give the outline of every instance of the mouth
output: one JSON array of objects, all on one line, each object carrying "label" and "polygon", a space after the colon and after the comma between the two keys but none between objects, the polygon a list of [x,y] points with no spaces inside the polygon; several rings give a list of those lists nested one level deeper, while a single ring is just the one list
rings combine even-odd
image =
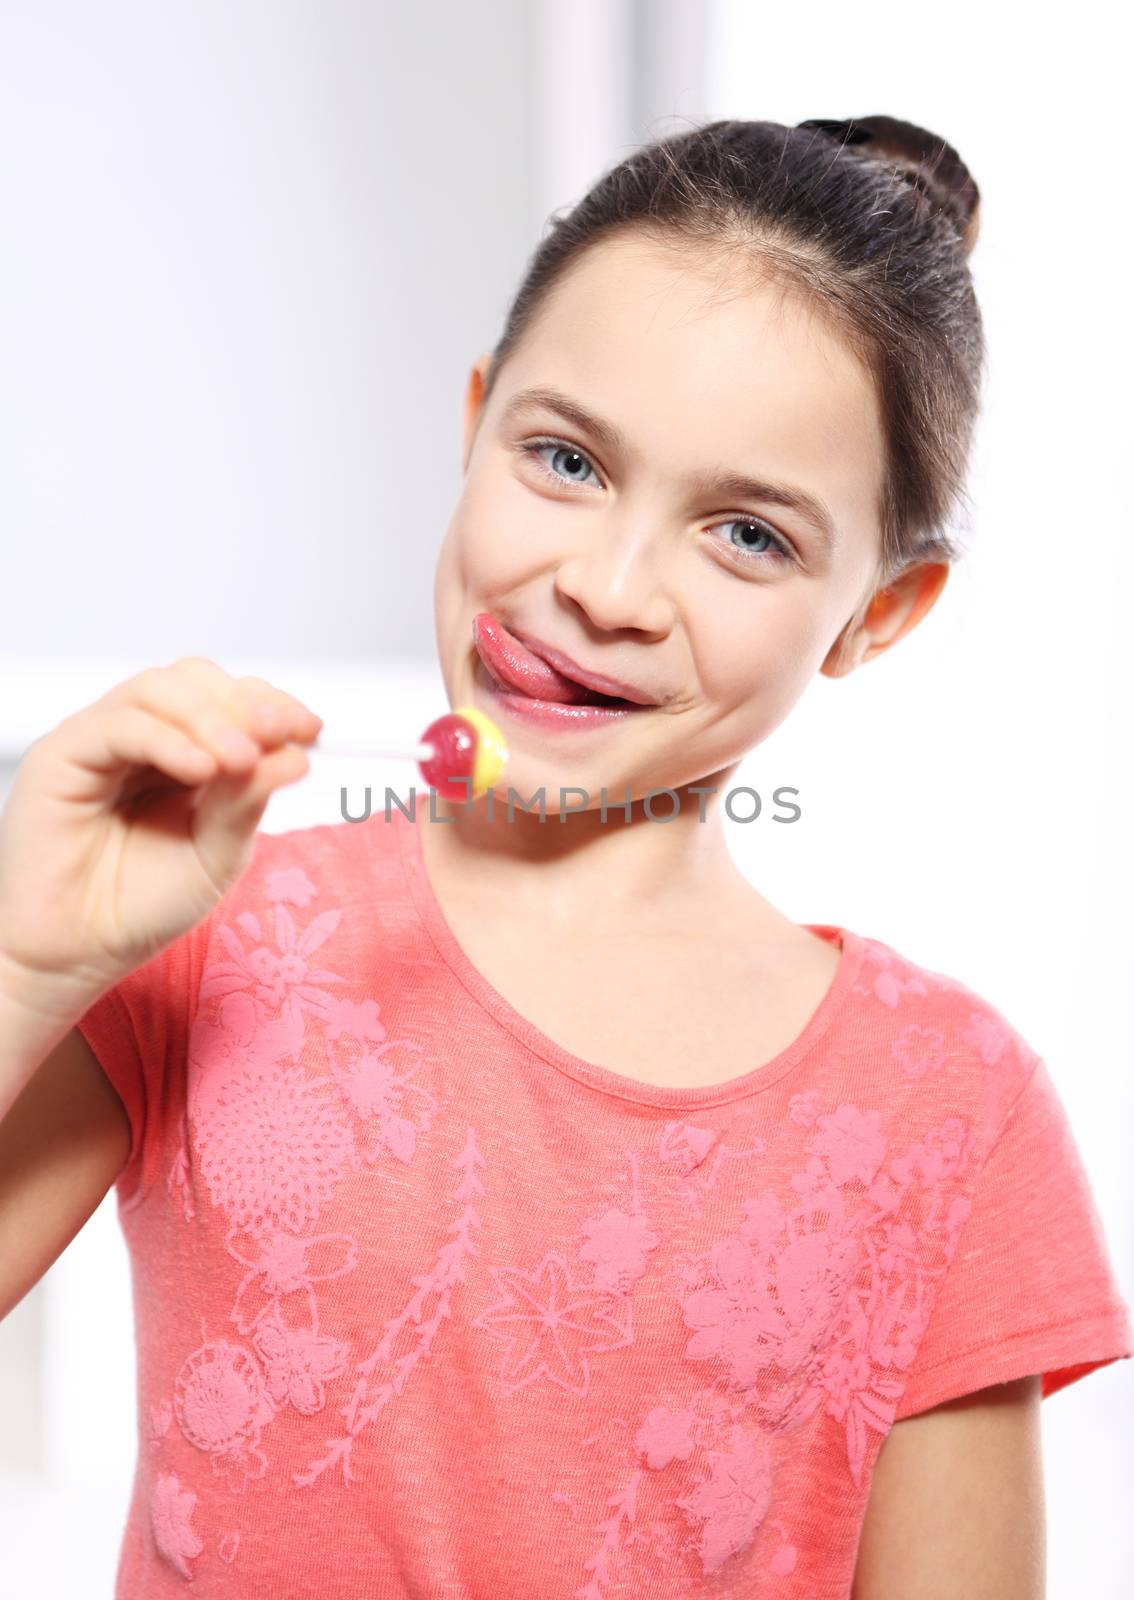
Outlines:
[{"label": "mouth", "polygon": [[597,729],[607,724],[620,721],[643,709],[630,703],[599,696],[573,701],[562,701],[546,699],[510,688],[497,679],[479,656],[475,663],[475,680],[490,700],[492,714],[553,734],[558,731]]},{"label": "mouth", "polygon": [[643,710],[657,703],[646,692],[579,667],[565,655],[525,635],[505,628],[491,613],[484,612],[473,618],[473,641],[481,662],[494,683],[510,698],[518,696],[549,705],[624,712]]}]

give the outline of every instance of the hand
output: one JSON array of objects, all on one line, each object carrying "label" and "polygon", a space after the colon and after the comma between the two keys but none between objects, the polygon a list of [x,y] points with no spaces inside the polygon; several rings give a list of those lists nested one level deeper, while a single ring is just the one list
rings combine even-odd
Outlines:
[{"label": "hand", "polygon": [[64,720],[25,751],[0,818],[0,991],[45,1011],[79,1015],[107,989],[203,919],[250,862],[256,830],[272,791],[305,775],[310,765],[303,747],[316,738],[323,721],[293,696],[257,677],[234,678],[208,658],[192,656],[138,673]]}]

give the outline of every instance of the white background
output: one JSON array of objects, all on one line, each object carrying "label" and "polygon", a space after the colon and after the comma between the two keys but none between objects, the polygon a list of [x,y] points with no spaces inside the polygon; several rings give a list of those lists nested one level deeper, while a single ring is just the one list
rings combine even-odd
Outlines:
[{"label": "white background", "polygon": [[[1125,284],[1126,88],[1102,6],[1082,6],[1056,30],[1010,27],[987,6],[956,4],[944,15],[885,4],[864,12],[686,0],[382,4],[351,1],[50,4],[0,6],[0,388],[2,588],[0,763],[11,765],[34,736],[129,672],[191,650],[266,676],[310,700],[344,736],[416,733],[445,704],[432,651],[432,561],[459,488],[460,411],[468,365],[492,343],[545,219],[642,140],[694,119],[894,114],[940,132],[962,152],[983,192],[983,229],[972,263],[992,357],[974,476],[970,553],[929,618],[896,649],[845,681],[819,680],[736,781],[799,787],[806,827],[730,826],[736,856],[762,892],[798,920],[846,923],[988,996],[1046,1058],[1074,1124],[1126,1298],[1134,1297],[1134,1042],[1128,777],[1131,677],[1125,641],[1134,573],[1127,485],[1131,341]],[[0,1600],[110,1596],[135,1455],[130,1275],[111,1194],[68,1250],[0,1328]],[[1134,1362],[1098,1372],[1044,1403],[1051,1598],[1126,1594],[1134,1555],[1128,1515]],[[325,763],[269,805],[269,830],[336,819],[342,770]]]}]

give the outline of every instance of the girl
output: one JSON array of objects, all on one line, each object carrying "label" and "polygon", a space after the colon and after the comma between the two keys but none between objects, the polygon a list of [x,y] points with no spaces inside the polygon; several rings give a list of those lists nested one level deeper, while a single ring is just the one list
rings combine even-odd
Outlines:
[{"label": "girl", "polygon": [[138,1344],[140,1448],[116,1597],[437,1597],[441,1600],[727,1596],[1033,1600],[1044,1591],[1038,1399],[1131,1352],[1131,1331],[1079,1153],[1045,1063],[991,1002],[877,939],[834,924],[794,924],[734,868],[720,818],[738,762],[785,718],[815,673],[842,676],[906,636],[938,598],[957,552],[944,530],[962,492],[985,355],[967,261],[977,233],[978,190],[954,149],[914,126],[874,116],[862,122],[716,122],[639,149],[553,225],[534,256],[495,351],[474,365],[464,412],[464,485],[436,567],[435,625],[447,693],[500,723],[512,755],[498,792],[461,806],[409,795],[380,815],[270,835],[257,828],[271,791],[302,776],[321,720],[278,688],[195,657],[139,674],[65,720],[26,752],[0,823],[0,1002],[4,1042],[1,1312],[35,1283],[114,1182],[132,1264]]}]

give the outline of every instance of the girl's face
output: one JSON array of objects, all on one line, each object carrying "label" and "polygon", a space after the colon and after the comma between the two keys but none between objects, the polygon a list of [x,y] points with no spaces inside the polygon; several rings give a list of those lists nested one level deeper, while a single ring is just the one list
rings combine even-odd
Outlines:
[{"label": "girl's face", "polygon": [[[441,666],[451,705],[477,704],[500,724],[510,748],[506,785],[528,798],[542,785],[553,812],[562,788],[584,789],[597,810],[603,785],[610,804],[722,774],[778,727],[818,669],[836,671],[833,646],[875,582],[884,442],[872,381],[844,344],[799,305],[770,289],[719,281],[639,238],[622,237],[591,250],[560,280],[481,403],[487,356],[473,370],[466,409],[464,485],[441,549],[435,579],[435,618]],[[487,614],[503,632],[562,653],[578,666],[640,690],[656,703],[589,725],[548,725],[517,713],[497,692],[499,659],[474,643],[474,619]]]}]

